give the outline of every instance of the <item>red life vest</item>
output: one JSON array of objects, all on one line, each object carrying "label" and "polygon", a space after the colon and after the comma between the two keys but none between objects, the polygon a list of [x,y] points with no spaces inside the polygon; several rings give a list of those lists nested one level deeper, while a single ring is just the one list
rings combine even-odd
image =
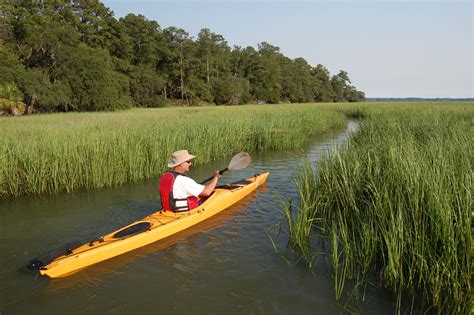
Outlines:
[{"label": "red life vest", "polygon": [[[186,198],[180,199],[175,199],[173,195],[173,187],[176,176],[185,176],[181,174],[176,172],[167,172],[162,175],[159,184],[159,188],[162,206],[162,210],[167,211],[174,211],[172,212],[181,211],[186,211],[198,207],[199,203],[199,199],[194,196],[190,196]],[[187,201],[187,206],[179,207],[176,206],[176,201]]]}]

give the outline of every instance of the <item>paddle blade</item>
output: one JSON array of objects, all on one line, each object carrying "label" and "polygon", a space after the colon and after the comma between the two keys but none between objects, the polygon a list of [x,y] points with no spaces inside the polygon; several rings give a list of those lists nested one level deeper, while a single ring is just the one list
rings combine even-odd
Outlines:
[{"label": "paddle blade", "polygon": [[231,170],[240,170],[248,166],[251,162],[251,158],[248,153],[244,152],[239,153],[233,157],[229,164],[228,169]]}]

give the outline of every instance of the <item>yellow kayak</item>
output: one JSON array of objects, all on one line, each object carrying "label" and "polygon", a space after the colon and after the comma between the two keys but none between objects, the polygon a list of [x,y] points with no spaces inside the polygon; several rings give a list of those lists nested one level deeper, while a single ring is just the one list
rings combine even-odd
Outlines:
[{"label": "yellow kayak", "polygon": [[41,256],[31,261],[27,268],[38,270],[41,274],[52,278],[63,277],[76,272],[89,266],[125,253],[152,243],[184,230],[213,216],[244,198],[265,182],[270,173],[266,172],[236,183],[217,187],[211,196],[200,206],[189,211],[178,213],[167,211],[159,211],[118,230],[85,244],[67,244],[55,253],[61,253],[53,257],[46,255]]}]

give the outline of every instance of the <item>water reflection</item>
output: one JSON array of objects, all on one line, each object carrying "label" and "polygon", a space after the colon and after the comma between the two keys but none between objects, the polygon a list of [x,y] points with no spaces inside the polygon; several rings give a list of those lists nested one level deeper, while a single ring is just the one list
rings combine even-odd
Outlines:
[{"label": "water reflection", "polygon": [[[184,272],[188,267],[179,264],[179,258],[199,250],[204,246],[216,247],[226,242],[225,238],[217,237],[209,232],[220,228],[230,221],[237,215],[241,215],[243,210],[247,209],[249,204],[257,199],[257,192],[253,192],[244,200],[236,204],[227,210],[220,213],[197,225],[157,242],[91,266],[69,276],[62,278],[51,279],[47,289],[51,292],[59,292],[64,289],[68,289],[77,286],[94,286],[99,285],[103,282],[102,278],[124,274],[122,268],[136,261],[157,253],[162,250],[168,248],[169,250],[164,252],[164,259],[166,264],[170,267]],[[259,193],[263,192],[268,188],[265,184],[259,187]],[[176,246],[169,248],[171,244]],[[21,268],[26,272],[25,268]]]}]

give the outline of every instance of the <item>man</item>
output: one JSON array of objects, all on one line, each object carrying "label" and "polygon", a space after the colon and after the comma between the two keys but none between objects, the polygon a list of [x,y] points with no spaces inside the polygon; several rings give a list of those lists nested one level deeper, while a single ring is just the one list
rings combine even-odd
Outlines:
[{"label": "man", "polygon": [[184,175],[189,169],[195,156],[189,154],[187,150],[180,150],[173,153],[167,167],[171,168],[171,171],[163,174],[160,180],[159,187],[162,205],[162,209],[166,211],[172,211],[177,212],[190,210],[199,206],[199,196],[206,197],[210,195],[214,190],[220,177],[219,171],[214,171],[214,177],[205,185],[198,184],[192,179]]}]

